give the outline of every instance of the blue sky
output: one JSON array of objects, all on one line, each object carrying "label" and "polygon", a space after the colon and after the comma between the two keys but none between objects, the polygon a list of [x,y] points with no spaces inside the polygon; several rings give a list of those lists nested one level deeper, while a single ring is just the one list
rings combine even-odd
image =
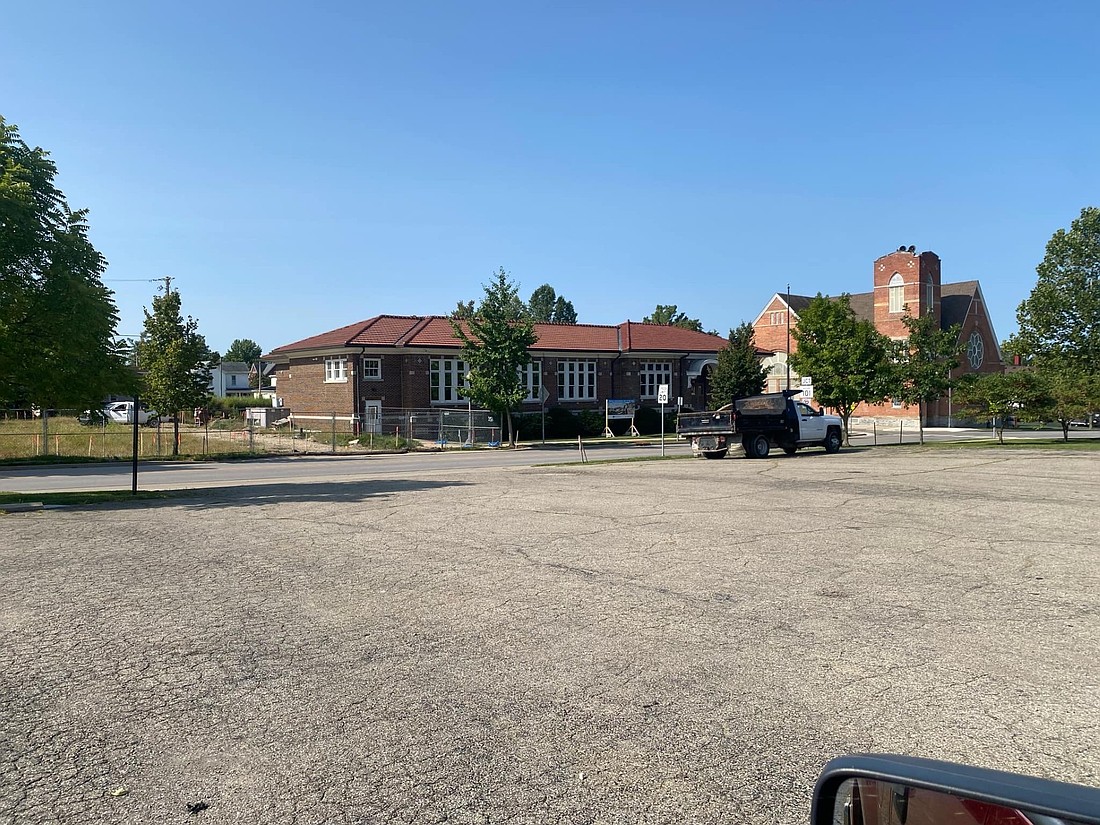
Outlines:
[{"label": "blue sky", "polygon": [[1100,2],[850,2],[602,3],[130,2],[41,2],[5,7],[0,44],[0,114],[19,126],[25,141],[51,151],[71,206],[91,209],[92,240],[107,258],[125,333],[137,333],[156,285],[138,280],[170,275],[211,347],[222,351],[239,336],[273,347],[378,314],[446,314],[461,299],[475,299],[501,265],[527,295],[545,282],[574,303],[582,323],[640,320],[658,304],[672,304],[720,332],[756,316],[772,293],[859,292],[870,289],[873,259],[904,244],[940,254],[945,282],[980,278],[999,336],[1008,337],[1051,234],[1100,201],[1100,109],[1095,37],[1100,28]]}]

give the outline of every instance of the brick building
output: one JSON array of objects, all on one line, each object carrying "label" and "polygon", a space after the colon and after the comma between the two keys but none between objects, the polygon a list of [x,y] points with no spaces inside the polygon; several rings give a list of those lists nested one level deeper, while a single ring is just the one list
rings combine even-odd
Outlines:
[{"label": "brick building", "polygon": [[[461,345],[446,317],[381,315],[277,348],[262,358],[273,363],[277,398],[296,415],[362,416],[362,421],[374,421],[383,409],[418,409],[466,405],[466,399],[460,395],[467,369],[462,360]],[[547,407],[602,409],[607,399],[630,399],[642,405],[657,405],[658,385],[668,384],[671,403],[681,396],[686,406],[702,409],[706,404],[710,372],[716,364],[717,352],[729,343],[722,337],[676,327],[627,322],[617,325],[534,324],[537,340],[530,351],[532,360],[521,375],[528,393],[521,410],[539,411],[545,390]]]},{"label": "brick building", "polygon": [[[874,263],[872,292],[850,294],[851,305],[857,317],[872,321],[881,333],[897,340],[905,339],[907,331],[902,321],[907,307],[911,315],[934,314],[943,330],[959,324],[964,353],[952,377],[969,372],[1001,372],[1005,368],[996,334],[989,317],[979,282],[975,280],[944,284],[941,280],[940,258],[931,251],[917,253],[914,247],[903,248],[878,258]],[[788,320],[792,330],[797,327],[799,313],[812,301],[810,296],[788,295],[776,293],[753,323],[757,346],[771,353],[763,360],[769,369],[767,391],[777,391],[787,386],[787,353],[797,351],[797,343],[791,335],[788,351]],[[854,416],[917,421],[918,410],[899,403],[887,403],[882,405],[859,405]],[[955,423],[951,400],[947,397],[927,406],[924,424],[935,426]],[[793,386],[798,386],[801,377],[792,369],[789,376]]]}]

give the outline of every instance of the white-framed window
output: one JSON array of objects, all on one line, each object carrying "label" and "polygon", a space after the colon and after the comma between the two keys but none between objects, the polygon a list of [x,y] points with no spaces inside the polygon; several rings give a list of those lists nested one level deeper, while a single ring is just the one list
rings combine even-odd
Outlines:
[{"label": "white-framed window", "polygon": [[432,358],[430,366],[430,397],[432,403],[456,403],[464,400],[458,391],[462,388],[469,386],[466,376],[468,371],[467,366],[461,359],[449,358]]},{"label": "white-framed window", "polygon": [[573,401],[596,400],[596,360],[558,360],[558,398],[562,401]]},{"label": "white-framed window", "polygon": [[903,403],[901,399],[895,398],[891,399],[893,409],[900,409],[903,407]]},{"label": "white-framed window", "polygon": [[362,379],[366,381],[378,381],[382,379],[382,363],[381,358],[375,357],[364,357],[362,360]]},{"label": "white-framed window", "polygon": [[524,402],[539,402],[542,387],[541,362],[532,360],[527,364],[518,368],[517,372],[521,383],[524,387],[526,392]]},{"label": "white-framed window", "polygon": [[347,359],[343,357],[333,357],[325,359],[325,382],[347,382]]},{"label": "white-framed window", "polygon": [[934,285],[930,276],[925,285],[925,295],[926,313],[931,314],[934,309]]},{"label": "white-framed window", "polygon": [[640,397],[644,399],[657,399],[659,385],[664,384],[671,386],[671,362],[642,362],[639,366]]},{"label": "white-framed window", "polygon": [[889,313],[901,313],[904,309],[904,284],[902,276],[898,273],[894,273],[889,282],[888,288],[889,300]]},{"label": "white-framed window", "polygon": [[786,311],[772,311],[770,314],[770,325],[775,326],[782,326],[786,324]]}]

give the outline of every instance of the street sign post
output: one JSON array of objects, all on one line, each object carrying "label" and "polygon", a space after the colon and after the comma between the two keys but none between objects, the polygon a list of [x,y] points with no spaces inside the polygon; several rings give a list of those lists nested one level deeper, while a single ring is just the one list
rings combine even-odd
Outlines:
[{"label": "street sign post", "polygon": [[658,401],[660,406],[661,428],[661,456],[665,457],[665,406],[668,402],[669,392],[669,385],[661,383],[658,387]]},{"label": "street sign post", "polygon": [[549,392],[545,386],[542,386],[540,390],[541,423],[542,425],[542,444],[545,445],[546,438],[545,435],[545,405],[550,396]]},{"label": "street sign post", "polygon": [[812,376],[801,376],[801,400],[808,402],[813,398],[813,381]]}]

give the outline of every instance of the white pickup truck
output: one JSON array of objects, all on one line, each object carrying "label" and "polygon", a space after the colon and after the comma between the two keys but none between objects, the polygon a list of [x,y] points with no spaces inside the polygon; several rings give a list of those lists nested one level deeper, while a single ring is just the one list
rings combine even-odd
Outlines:
[{"label": "white pickup truck", "polygon": [[801,447],[820,446],[830,453],[838,452],[843,444],[841,419],[794,399],[801,391],[790,390],[779,393],[772,393],[742,398],[716,411],[680,414],[677,420],[677,435],[690,441],[693,452],[706,458],[723,458],[731,447],[740,442],[747,457],[762,458],[768,455],[772,446],[777,446],[791,456]]}]

